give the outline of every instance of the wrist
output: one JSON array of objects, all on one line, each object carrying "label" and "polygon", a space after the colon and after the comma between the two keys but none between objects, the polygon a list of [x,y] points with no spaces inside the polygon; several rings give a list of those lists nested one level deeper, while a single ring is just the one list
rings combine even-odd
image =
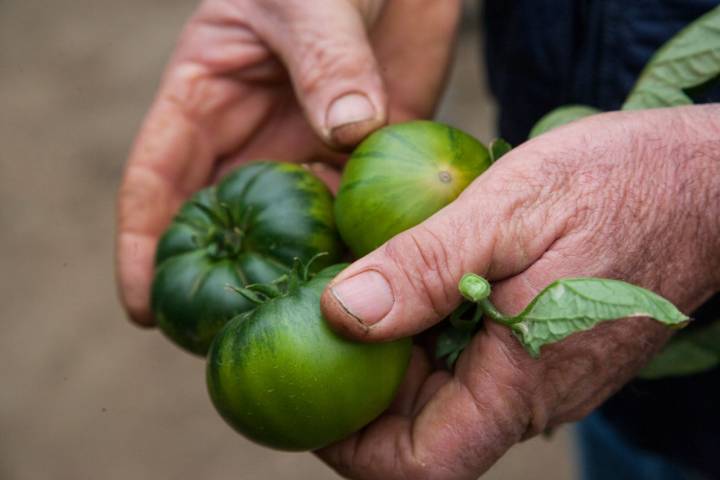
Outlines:
[{"label": "wrist", "polygon": [[714,292],[720,291],[720,104],[709,104],[683,108],[684,136],[687,137],[688,157],[692,172],[697,181],[697,185],[693,182],[688,184],[687,189],[696,190],[696,204],[705,226],[703,235],[707,240],[707,247],[705,253],[707,259]]},{"label": "wrist", "polygon": [[[720,103],[644,111],[638,118],[640,133],[637,155],[647,162],[647,169],[643,169],[649,183],[660,189],[652,201],[655,209],[667,209],[676,211],[666,218],[668,231],[675,229],[676,235],[667,234],[682,245],[667,245],[668,252],[684,250],[684,261],[677,266],[679,270],[689,269],[696,280],[690,283],[698,293],[702,292],[706,296],[720,289]],[[675,259],[667,258],[671,263]]]}]

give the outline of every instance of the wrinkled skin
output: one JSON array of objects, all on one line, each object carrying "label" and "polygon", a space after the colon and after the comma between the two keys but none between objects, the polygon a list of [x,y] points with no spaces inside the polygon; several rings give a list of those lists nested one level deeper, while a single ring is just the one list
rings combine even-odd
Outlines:
[{"label": "wrinkled skin", "polygon": [[[463,272],[474,271],[495,281],[493,301],[505,313],[517,313],[541,288],[560,276],[585,275],[619,278],[657,291],[688,313],[720,287],[718,131],[718,107],[690,107],[680,109],[608,114],[590,118],[539,137],[510,153],[474,182],[453,204],[349,267],[330,288],[355,308],[342,308],[330,289],[324,294],[323,309],[336,328],[348,336],[373,341],[415,334],[434,324],[459,302],[456,284]],[[381,124],[429,115],[439,94],[459,13],[459,0],[404,0],[380,1],[318,0],[310,10],[302,0],[206,0],[188,23],[132,151],[118,198],[117,273],[121,298],[131,317],[140,324],[152,324],[148,306],[154,249],[159,236],[183,201],[232,165],[260,157],[299,162],[320,161],[329,166],[314,170],[332,185],[344,158],[331,150],[353,145]],[[515,443],[553,425],[581,418],[627,381],[670,334],[650,320],[631,319],[603,325],[544,349],[541,360],[531,360],[505,328],[492,325],[477,337],[459,360],[454,374],[434,370],[424,352],[417,350],[403,389],[389,412],[353,437],[317,453],[334,468],[350,478],[462,479],[478,477]],[[360,91],[372,104],[372,115],[364,119],[330,115],[336,99]],[[353,289],[343,288],[340,282],[372,269],[389,279],[393,290],[374,292],[357,280]]]},{"label": "wrinkled skin", "polygon": [[[543,287],[559,277],[590,276],[617,278],[654,290],[689,313],[720,288],[720,107],[696,106],[661,110],[600,114],[549,132],[514,149],[470,185],[456,201],[420,225],[397,236],[343,271],[323,294],[323,312],[337,330],[364,341],[380,341],[419,333],[439,321],[460,302],[456,285],[464,272],[477,272],[494,282],[492,301],[502,312],[517,314]],[[435,370],[425,353],[417,348],[402,390],[391,411],[354,436],[318,453],[341,474],[358,479],[469,479],[478,477],[514,444],[560,423],[579,420],[629,380],[671,335],[668,329],[649,319],[626,319],[607,323],[543,349],[540,360],[532,360],[506,328],[490,322],[460,357],[453,374]]]},{"label": "wrinkled skin", "polygon": [[[392,0],[316,0],[309,9],[305,0],[205,0],[186,25],[165,74],[154,102],[140,130],[130,156],[118,196],[116,262],[119,294],[128,313],[137,324],[150,325],[154,322],[148,306],[154,253],[159,237],[183,201],[236,164],[258,159],[313,163],[313,171],[332,186],[338,183],[338,168],[345,160],[337,151],[355,144],[371,131],[386,123],[427,116],[432,112],[441,91],[460,10],[460,0]],[[334,110],[335,102],[349,94],[364,94],[373,114],[363,120],[356,110]]]}]

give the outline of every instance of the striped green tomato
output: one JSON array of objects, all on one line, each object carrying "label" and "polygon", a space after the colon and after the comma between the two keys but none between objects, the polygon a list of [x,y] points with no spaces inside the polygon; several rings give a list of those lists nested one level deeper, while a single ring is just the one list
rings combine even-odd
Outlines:
[{"label": "striped green tomato", "polygon": [[226,287],[271,282],[289,271],[295,258],[307,262],[317,253],[328,252],[313,264],[319,268],[336,262],[341,254],[341,245],[335,226],[332,211],[332,197],[325,185],[305,169],[292,163],[258,162],[238,168],[226,176],[217,184],[195,194],[181,209],[159,242],[156,255],[156,269],[152,290],[151,306],[160,329],[178,345],[197,354],[204,355],[216,333],[231,317],[255,307],[252,303]]},{"label": "striped green tomato", "polygon": [[335,204],[335,213],[338,229],[344,241],[356,256],[362,256],[375,249],[397,234],[420,223],[455,199],[473,180],[490,166],[490,157],[486,148],[471,136],[453,127],[430,121],[415,121],[385,127],[375,132],[362,142],[352,154],[345,169]]},{"label": "striped green tomato", "polygon": [[327,284],[345,265],[336,265],[323,270],[310,280],[292,285],[286,293],[265,302],[252,311],[232,319],[215,338],[208,355],[207,386],[213,403],[223,418],[236,430],[250,439],[270,447],[286,450],[308,450],[320,448],[345,437],[369,423],[389,406],[404,375],[411,354],[411,340],[407,339],[385,343],[357,343],[340,337],[329,328],[320,312],[320,297]]}]

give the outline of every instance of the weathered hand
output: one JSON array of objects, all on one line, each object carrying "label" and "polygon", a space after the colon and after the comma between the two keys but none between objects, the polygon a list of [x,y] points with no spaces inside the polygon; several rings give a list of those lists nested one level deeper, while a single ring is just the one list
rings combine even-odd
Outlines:
[{"label": "weathered hand", "polygon": [[[464,272],[476,272],[494,281],[492,302],[504,313],[517,314],[545,286],[559,277],[592,276],[621,279],[658,292],[689,313],[720,287],[720,111],[717,106],[695,107],[597,115],[548,133],[514,149],[475,181],[456,201],[420,225],[401,234],[342,272],[323,294],[323,311],[335,328],[349,336],[368,341],[380,341],[420,333],[446,316],[461,300],[456,286]],[[532,360],[506,328],[489,322],[460,357],[453,373],[434,369],[425,352],[418,348],[398,398],[388,412],[353,437],[319,451],[319,455],[341,473],[353,478],[461,479],[478,477],[514,444],[557,424],[580,419],[628,381],[670,335],[668,329],[648,319],[634,318],[607,323],[543,349],[540,359]]]},{"label": "weathered hand", "polygon": [[[214,179],[231,165],[255,159],[268,159],[301,162],[322,162],[339,167],[345,159],[334,151],[354,144],[383,123],[430,115],[441,90],[460,9],[460,1],[406,0],[314,0],[310,9],[304,0],[205,0],[187,24],[165,74],[160,89],[134,145],[118,196],[116,259],[120,296],[132,319],[141,324],[152,324],[149,296],[156,242],[181,202]],[[332,168],[313,169],[328,183],[337,182],[338,172]]]}]

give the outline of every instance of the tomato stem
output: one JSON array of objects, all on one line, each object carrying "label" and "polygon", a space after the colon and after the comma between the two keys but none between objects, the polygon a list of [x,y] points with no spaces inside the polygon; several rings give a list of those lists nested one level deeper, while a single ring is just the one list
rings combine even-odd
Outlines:
[{"label": "tomato stem", "polygon": [[501,313],[492,303],[489,299],[491,292],[491,285],[486,279],[478,275],[472,273],[468,273],[463,276],[459,283],[458,287],[461,294],[468,300],[477,304],[485,315],[494,321],[509,326],[517,322],[516,317],[507,316]]}]

